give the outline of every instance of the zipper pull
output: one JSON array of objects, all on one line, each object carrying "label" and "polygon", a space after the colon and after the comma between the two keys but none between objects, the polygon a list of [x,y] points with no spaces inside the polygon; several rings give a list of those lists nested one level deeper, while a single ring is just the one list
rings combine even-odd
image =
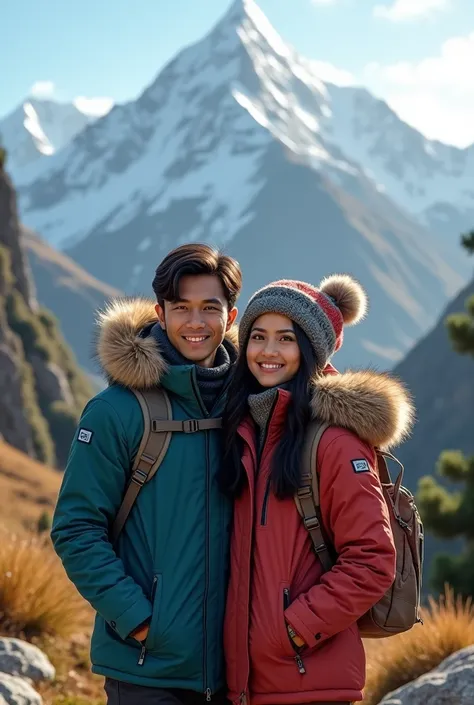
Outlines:
[{"label": "zipper pull", "polygon": [[138,661],[138,665],[141,666],[143,666],[145,660],[146,652],[146,647],[144,644],[141,649],[140,656]]},{"label": "zipper pull", "polygon": [[306,673],[305,667],[300,655],[298,653],[295,657],[295,660],[298,667],[299,673],[303,675],[304,674]]},{"label": "zipper pull", "polygon": [[212,697],[212,693],[210,689],[211,688],[207,688],[205,692],[206,698],[206,702],[210,702]]}]

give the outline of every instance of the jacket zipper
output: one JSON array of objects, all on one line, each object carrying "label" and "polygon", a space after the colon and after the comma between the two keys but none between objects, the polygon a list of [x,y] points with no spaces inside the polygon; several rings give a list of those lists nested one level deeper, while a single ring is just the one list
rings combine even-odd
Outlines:
[{"label": "jacket zipper", "polygon": [[207,606],[209,587],[209,513],[210,475],[209,450],[209,440],[207,431],[205,435],[206,451],[206,518],[205,557],[205,587],[203,611],[203,622],[204,656],[203,671],[206,701],[210,703],[212,693],[207,684],[208,673],[207,672],[207,650],[208,646],[207,633]]},{"label": "jacket zipper", "polygon": [[[207,683],[208,676],[207,663],[208,636],[207,633],[207,607],[209,588],[209,519],[210,510],[209,507],[210,483],[209,435],[209,431],[205,431],[206,463],[206,507],[205,530],[205,583],[203,607],[203,673],[204,693],[206,697],[206,701],[210,703],[212,696],[212,692]],[[196,388],[195,371],[191,376],[192,387],[202,413],[209,418],[209,413],[203,404],[197,386]]]},{"label": "jacket zipper", "polygon": [[[150,601],[154,609],[154,602],[158,581],[158,577],[156,574],[153,579],[152,587],[150,597]],[[145,659],[147,650],[146,645],[147,638],[142,645],[138,662],[138,666],[143,666]],[[150,625],[151,627],[151,622]]]},{"label": "jacket zipper", "polygon": [[[265,491],[261,515],[261,526],[266,525],[267,521],[267,511],[270,492],[271,486],[271,470],[266,485]],[[278,394],[273,403],[265,431],[265,434],[261,449],[259,456],[259,465],[262,458],[266,443],[270,424],[273,414],[276,405],[278,401]]]},{"label": "jacket zipper", "polygon": [[[294,659],[298,668],[300,674],[305,675],[306,671],[303,661],[299,653],[296,653]],[[288,588],[284,588],[283,593],[283,599],[284,611],[288,608],[290,604],[290,592]],[[288,638],[293,648],[296,650],[296,646],[292,642],[290,637],[288,634]],[[286,627],[286,621],[285,624]]]},{"label": "jacket zipper", "polygon": [[266,525],[267,519],[267,510],[270,491],[271,483],[271,478],[269,475],[267,482],[264,497],[261,516],[261,526]]}]

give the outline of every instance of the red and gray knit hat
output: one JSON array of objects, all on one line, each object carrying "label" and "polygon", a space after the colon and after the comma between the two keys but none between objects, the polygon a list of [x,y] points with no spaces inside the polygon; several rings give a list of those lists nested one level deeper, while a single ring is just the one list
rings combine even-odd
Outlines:
[{"label": "red and gray knit hat", "polygon": [[256,292],[250,300],[239,325],[239,336],[241,347],[246,345],[254,321],[263,314],[272,312],[284,315],[300,326],[308,337],[315,352],[318,367],[324,368],[332,356],[342,346],[344,325],[352,325],[358,323],[365,315],[367,308],[367,297],[361,285],[348,274],[335,274],[324,279],[318,288],[308,283],[291,280],[279,280],[268,285]]}]

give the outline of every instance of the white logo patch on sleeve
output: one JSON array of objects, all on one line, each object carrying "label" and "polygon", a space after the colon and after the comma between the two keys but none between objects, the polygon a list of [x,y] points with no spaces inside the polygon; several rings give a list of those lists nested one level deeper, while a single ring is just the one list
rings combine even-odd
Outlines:
[{"label": "white logo patch on sleeve", "polygon": [[77,439],[78,441],[83,443],[90,444],[92,438],[93,432],[89,430],[82,428],[80,428],[78,434]]},{"label": "white logo patch on sleeve", "polygon": [[356,459],[351,461],[354,471],[354,472],[358,473],[369,472],[370,470],[368,462],[364,459]]}]

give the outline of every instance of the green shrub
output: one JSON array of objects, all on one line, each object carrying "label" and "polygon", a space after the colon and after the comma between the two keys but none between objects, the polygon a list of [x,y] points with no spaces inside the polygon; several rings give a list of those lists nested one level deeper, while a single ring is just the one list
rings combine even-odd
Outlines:
[{"label": "green shrub", "polygon": [[49,427],[40,407],[36,391],[35,380],[31,365],[25,360],[21,342],[17,337],[16,340],[17,354],[19,362],[21,378],[21,389],[25,416],[32,433],[35,455],[39,460],[47,464],[55,465],[55,451],[53,442],[50,434]]},{"label": "green shrub", "polygon": [[0,294],[5,295],[9,294],[14,284],[15,280],[11,267],[11,259],[10,254],[7,248],[0,246]]},{"label": "green shrub", "polygon": [[7,305],[7,315],[10,328],[20,337],[27,359],[29,359],[31,355],[36,354],[46,361],[54,361],[54,348],[51,342],[48,338],[46,331],[40,320],[28,306],[23,297],[18,291],[13,291],[8,298]]}]

